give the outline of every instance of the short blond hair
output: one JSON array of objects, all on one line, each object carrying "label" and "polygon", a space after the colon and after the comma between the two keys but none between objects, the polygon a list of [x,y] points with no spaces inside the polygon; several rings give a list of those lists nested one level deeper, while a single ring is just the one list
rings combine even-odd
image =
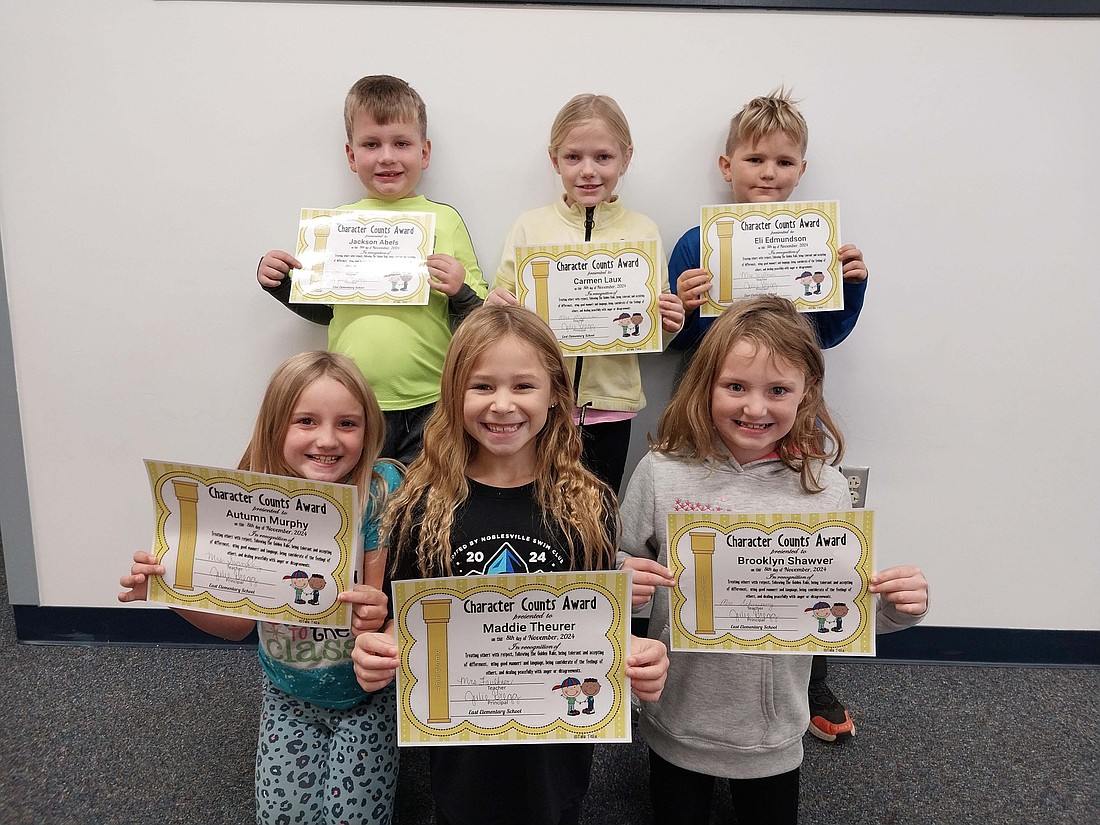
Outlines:
[{"label": "short blond hair", "polygon": [[808,127],[804,118],[797,108],[789,90],[781,86],[767,95],[753,98],[731,120],[725,147],[725,155],[732,155],[736,146],[742,143],[754,146],[764,137],[775,132],[781,132],[800,146],[801,153],[804,158],[808,144]]},{"label": "short blond hair", "polygon": [[598,120],[604,123],[624,153],[629,152],[633,147],[630,129],[625,115],[615,100],[609,96],[590,93],[575,95],[558,113],[551,127],[549,147],[550,154],[555,154],[564,142],[569,132],[576,127]]},{"label": "short blond hair", "polygon": [[357,113],[366,112],[379,126],[394,123],[413,123],[418,127],[421,139],[426,139],[427,127],[426,105],[420,95],[404,80],[388,75],[371,75],[359,79],[349,90],[345,99],[344,114],[345,127],[348,141],[352,140],[353,119]]}]

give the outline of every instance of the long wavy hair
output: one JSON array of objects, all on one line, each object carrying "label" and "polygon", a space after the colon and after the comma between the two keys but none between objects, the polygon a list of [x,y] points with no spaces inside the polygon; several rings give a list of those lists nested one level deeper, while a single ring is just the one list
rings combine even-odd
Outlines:
[{"label": "long wavy hair", "polygon": [[844,448],[843,437],[831,416],[823,397],[825,361],[811,325],[795,308],[792,302],[778,296],[766,295],[733,303],[710,327],[660,420],[656,439],[650,439],[650,446],[658,451],[694,460],[725,459],[727,452],[714,426],[711,405],[713,390],[725,359],[738,342],[747,340],[769,352],[771,357],[784,360],[802,370],[806,379],[806,391],[798,407],[791,431],[778,441],[777,450],[782,462],[799,473],[803,489],[811,493],[821,492],[820,467],[823,462],[840,463]]},{"label": "long wavy hair", "polygon": [[241,470],[287,476],[297,475],[286,462],[283,453],[293,411],[305,389],[321,377],[330,377],[345,387],[364,410],[364,440],[362,453],[358,462],[342,483],[354,485],[358,490],[361,513],[374,517],[381,513],[387,496],[387,484],[374,467],[378,461],[384,437],[384,418],[375,396],[353,361],[344,355],[322,351],[309,351],[290,357],[275,370],[268,383],[255,423],[252,437],[238,465]]},{"label": "long wavy hair", "polygon": [[[595,569],[609,565],[615,556],[615,539],[607,533],[609,524],[617,524],[617,510],[611,490],[581,464],[581,434],[572,419],[572,386],[553,332],[533,313],[521,307],[485,305],[466,317],[452,339],[443,367],[440,400],[425,426],[422,454],[410,465],[406,478],[385,512],[382,530],[395,568],[401,555],[415,552],[417,567],[423,577],[451,575],[451,536],[455,511],[470,495],[465,472],[476,451],[477,443],[464,427],[463,412],[466,385],[482,354],[491,346],[510,338],[516,347],[530,347],[550,378],[550,405],[545,424],[535,437],[535,497],[547,526],[556,521],[564,532],[573,569]],[[411,543],[414,527],[419,531],[418,544]]]}]

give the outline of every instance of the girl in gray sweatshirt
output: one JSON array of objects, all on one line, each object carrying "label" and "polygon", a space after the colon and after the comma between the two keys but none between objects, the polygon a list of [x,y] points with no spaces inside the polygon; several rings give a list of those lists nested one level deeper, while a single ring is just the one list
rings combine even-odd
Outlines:
[{"label": "girl in gray sweatshirt", "polygon": [[[783,297],[765,296],[734,304],[714,323],[660,420],[657,438],[634,472],[622,504],[621,566],[633,569],[633,603],[653,602],[649,635],[669,643],[669,586],[675,583],[668,565],[668,515],[677,512],[785,513],[842,511],[852,507],[847,484],[837,468],[844,442],[823,400],[824,360],[810,324]],[[802,737],[808,722],[807,688],[812,656],[733,653],[670,652],[670,667],[661,700],[643,706],[639,724],[650,749],[650,789],[656,823],[709,822],[714,777],[728,778],[739,825],[797,823]],[[890,632],[921,621],[927,610],[927,582],[918,567],[902,566],[876,573],[869,588],[877,595],[877,632]]]}]

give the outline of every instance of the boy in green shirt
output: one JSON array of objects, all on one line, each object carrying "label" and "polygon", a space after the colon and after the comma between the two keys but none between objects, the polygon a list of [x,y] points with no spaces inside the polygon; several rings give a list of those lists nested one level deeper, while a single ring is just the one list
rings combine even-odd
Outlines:
[{"label": "boy in green shirt", "polygon": [[339,305],[290,304],[290,270],[303,268],[291,253],[274,249],[263,256],[256,271],[259,285],[299,315],[329,327],[328,349],[348,355],[356,362],[377,397],[386,419],[386,437],[381,456],[408,463],[419,454],[423,425],[437,402],[443,361],[453,324],[479,305],[488,291],[468,232],[458,212],[446,204],[433,202],[415,192],[421,176],[430,164],[431,142],[427,137],[426,107],[420,95],[404,81],[384,74],[360,78],[347,93],[344,114],[347,142],[345,149],[350,168],[364,186],[367,197],[340,209],[430,212],[436,214],[435,253],[427,258],[431,294],[427,306]]}]

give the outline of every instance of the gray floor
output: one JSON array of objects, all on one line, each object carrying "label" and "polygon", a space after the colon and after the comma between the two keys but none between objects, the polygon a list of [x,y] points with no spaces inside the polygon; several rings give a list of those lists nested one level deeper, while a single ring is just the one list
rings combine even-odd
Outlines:
[{"label": "gray floor", "polygon": [[[18,645],[0,563],[0,642],[10,658],[0,673],[0,698],[5,733],[0,740],[0,823],[96,823],[252,823],[252,764],[257,721],[259,669],[253,651]],[[801,807],[803,823],[1038,823],[1099,823],[1100,811],[1100,671],[892,665],[880,661],[833,664],[830,681],[857,718],[859,737],[838,747],[806,738]],[[642,743],[599,748],[585,814],[585,823],[649,823],[645,752]],[[423,749],[404,750],[398,811],[401,825],[431,823]],[[720,790],[714,822],[732,823],[727,797]]]}]

